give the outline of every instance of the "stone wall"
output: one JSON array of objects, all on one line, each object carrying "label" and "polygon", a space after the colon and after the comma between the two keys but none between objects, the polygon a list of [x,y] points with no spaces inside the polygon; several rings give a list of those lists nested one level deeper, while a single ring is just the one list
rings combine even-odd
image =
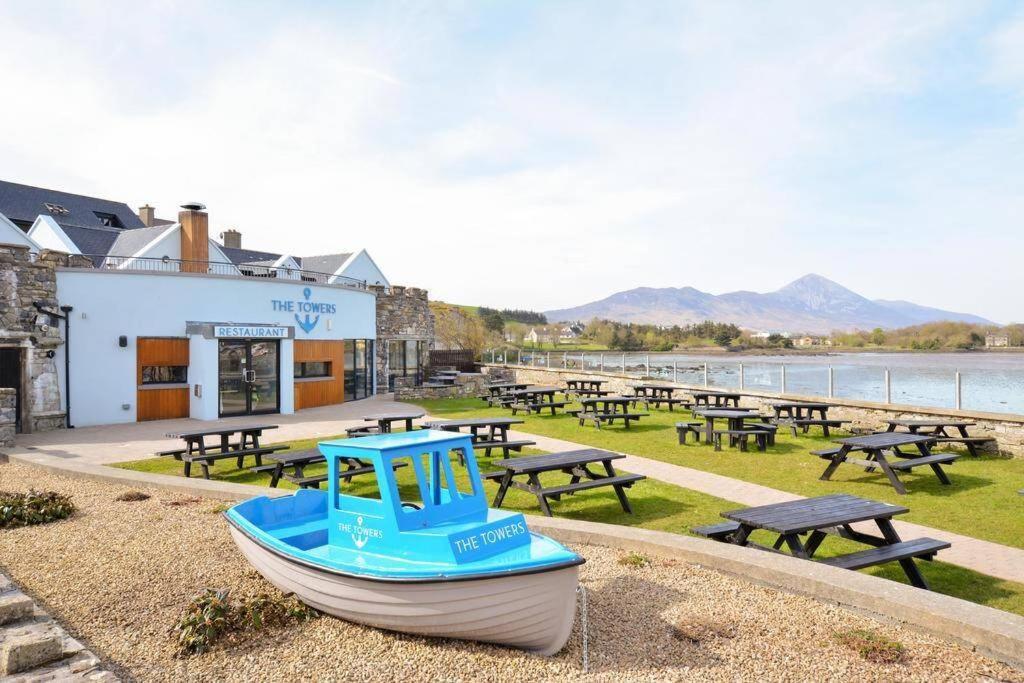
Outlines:
[{"label": "stone wall", "polygon": [[[1011,457],[1024,458],[1024,416],[881,403],[834,398],[826,400],[834,406],[829,412],[829,418],[851,421],[850,428],[855,431],[871,432],[884,428],[886,419],[910,418],[934,419],[947,418],[972,421],[977,425],[969,429],[972,436],[992,436],[997,442],[984,448]],[[587,378],[605,380],[604,389],[617,393],[632,393],[629,388],[641,381],[638,377],[608,372],[574,370],[570,369],[487,365],[482,370],[490,377],[498,376],[504,379],[510,371],[514,373],[516,381],[544,385],[565,386],[566,378]],[[742,405],[758,408],[771,400],[791,400],[822,401],[822,397],[769,393],[743,389]],[[667,382],[656,382],[679,387],[684,392],[688,389],[701,389],[705,387]]]},{"label": "stone wall", "polygon": [[20,349],[21,355],[24,394],[22,398],[22,430],[28,432],[56,429],[64,426],[64,415],[55,363],[56,351],[62,344],[60,321],[40,313],[34,304],[38,303],[48,310],[58,310],[55,268],[59,265],[68,265],[69,259],[75,262],[76,258],[48,250],[34,256],[26,247],[0,244],[0,347]]},{"label": "stone wall", "polygon": [[391,342],[407,340],[424,342],[419,363],[420,368],[426,368],[429,358],[429,348],[434,336],[434,319],[429,307],[427,291],[419,288],[396,286],[389,288],[377,286],[368,286],[376,294],[377,336],[376,368],[378,393],[386,393],[388,389],[389,363],[389,346]]},{"label": "stone wall", "polygon": [[486,387],[492,380],[483,374],[475,373],[463,373],[455,377],[455,385],[443,386],[414,386],[412,378],[404,377],[396,378],[395,400],[410,400],[475,397],[486,394]]},{"label": "stone wall", "polygon": [[16,415],[15,414],[16,397],[14,389],[0,388],[0,448],[14,445]]}]

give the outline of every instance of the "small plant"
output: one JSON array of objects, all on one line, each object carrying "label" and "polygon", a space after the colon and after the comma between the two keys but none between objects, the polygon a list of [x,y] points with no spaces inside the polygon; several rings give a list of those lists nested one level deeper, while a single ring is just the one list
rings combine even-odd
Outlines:
[{"label": "small plant", "polygon": [[176,507],[183,506],[196,503],[201,502],[201,498],[192,497],[182,498],[162,501],[166,506]]},{"label": "small plant", "polygon": [[846,632],[837,633],[835,637],[838,642],[855,651],[864,659],[871,662],[890,664],[901,663],[905,659],[907,654],[905,646],[898,642],[887,639],[871,631],[864,629],[857,629]]},{"label": "small plant", "polygon": [[209,512],[212,514],[220,514],[226,512],[231,506],[231,504],[225,503],[224,504],[220,504],[210,509]]},{"label": "small plant", "polygon": [[137,502],[147,500],[152,497],[150,495],[142,492],[141,491],[131,490],[118,495],[114,500],[121,502]]},{"label": "small plant", "polygon": [[307,621],[318,616],[316,611],[293,598],[263,594],[248,598],[243,598],[238,605],[233,604],[228,590],[217,591],[209,589],[191,600],[172,632],[177,634],[178,654],[182,656],[201,654],[210,650],[217,641],[227,634],[280,626]]},{"label": "small plant", "polygon": [[618,563],[621,565],[636,568],[644,568],[650,566],[650,562],[649,558],[642,554],[632,551],[626,555],[619,558]]},{"label": "small plant", "polygon": [[192,599],[174,630],[178,633],[177,640],[180,654],[186,655],[199,654],[208,651],[230,626],[231,618],[231,610],[229,602],[229,590],[217,591],[207,589],[203,594]]},{"label": "small plant", "polygon": [[69,496],[55,492],[43,492],[31,490],[27,493],[18,493],[0,492],[0,529],[20,527],[47,523],[68,518],[73,514],[75,507]]}]

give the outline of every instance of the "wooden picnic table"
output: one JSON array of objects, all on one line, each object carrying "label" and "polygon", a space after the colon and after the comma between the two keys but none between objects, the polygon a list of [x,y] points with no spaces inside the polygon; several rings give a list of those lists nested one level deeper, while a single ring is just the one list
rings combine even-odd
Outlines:
[{"label": "wooden picnic table", "polygon": [[580,399],[581,410],[578,416],[581,427],[587,419],[592,419],[596,427],[600,428],[602,420],[612,425],[616,419],[621,419],[628,430],[631,421],[636,420],[647,415],[646,413],[629,413],[629,406],[636,400],[632,397],[613,395],[600,396]]},{"label": "wooden picnic table", "polygon": [[421,410],[414,411],[386,411],[369,415],[363,417],[364,421],[371,422],[376,422],[380,433],[389,433],[393,431],[393,424],[397,422],[404,422],[405,426],[405,431],[413,431],[413,420],[424,416],[425,412]]},{"label": "wooden picnic table", "polygon": [[[977,422],[951,419],[891,419],[884,421],[888,424],[886,432],[895,432],[901,427],[913,434],[926,434],[933,437],[935,442],[956,442],[963,443],[973,457],[980,457],[976,448],[978,444],[994,441],[994,437],[973,437],[968,432],[968,427],[976,426]],[[957,434],[949,434],[948,429],[955,429]]]},{"label": "wooden picnic table", "polygon": [[577,390],[600,390],[603,385],[608,382],[605,380],[581,379],[578,378],[574,379],[566,379],[566,392],[573,392]]},{"label": "wooden picnic table", "polygon": [[[615,472],[612,461],[626,457],[622,454],[598,449],[583,449],[552,454],[522,457],[504,460],[494,463],[501,470],[487,474],[486,479],[499,481],[499,488],[492,507],[500,507],[509,488],[517,488],[535,495],[542,511],[548,516],[553,516],[547,499],[559,500],[562,495],[572,495],[579,491],[608,486],[613,487],[624,512],[631,514],[632,510],[624,490],[634,483],[644,479],[644,475],[630,474],[620,475]],[[571,476],[568,484],[554,486],[541,484],[540,475],[548,472],[561,472]],[[595,472],[589,466],[599,462],[605,472]],[[525,478],[527,482],[517,481],[516,478]]]},{"label": "wooden picnic table", "polygon": [[749,409],[705,408],[694,408],[695,415],[704,419],[705,443],[710,444],[714,441],[714,425],[716,419],[726,419],[729,431],[743,431],[746,419],[756,419],[762,421],[766,419],[755,410]]},{"label": "wooden picnic table", "polygon": [[720,407],[727,407],[729,406],[738,407],[739,401],[743,394],[734,392],[728,392],[705,390],[689,391],[693,398],[695,406]]},{"label": "wooden picnic table", "polygon": [[[301,451],[289,451],[268,456],[275,462],[252,468],[250,471],[268,473],[271,477],[270,487],[276,487],[283,477],[301,488],[319,488],[319,484],[326,481],[328,477],[327,473],[310,476],[305,476],[304,467],[325,462],[325,458],[317,448]],[[339,469],[342,482],[347,484],[356,476],[374,473],[373,464],[356,457],[339,457],[344,464],[344,469]],[[405,462],[393,462],[394,469],[406,466]],[[284,471],[287,466],[294,469],[290,475]]]},{"label": "wooden picnic table", "polygon": [[677,389],[676,387],[653,384],[642,384],[631,387],[636,397],[653,397],[664,396],[670,399]]},{"label": "wooden picnic table", "polygon": [[487,402],[488,406],[500,405],[504,405],[514,400],[511,394],[511,392],[527,388],[531,385],[527,383],[505,382],[500,383],[493,383],[487,386],[487,394],[478,397]]},{"label": "wooden picnic table", "polygon": [[[724,512],[720,514],[731,522],[693,529],[695,533],[731,543],[778,552],[784,544],[795,557],[811,560],[827,536],[831,534],[873,546],[869,549],[820,560],[825,564],[848,569],[858,569],[898,561],[913,586],[927,589],[928,585],[914,561],[915,558],[931,560],[939,550],[950,548],[950,543],[929,538],[902,541],[892,523],[892,517],[910,511],[905,507],[870,500],[847,494],[836,494]],[[750,541],[750,535],[759,529],[779,535],[771,548]],[[882,535],[877,536],[852,529],[853,523],[873,521]],[[801,535],[808,535],[806,542],[801,539]]]},{"label": "wooden picnic table", "polygon": [[510,392],[510,396],[514,399],[510,405],[515,415],[518,409],[525,409],[528,415],[533,412],[539,413],[546,409],[550,409],[551,414],[555,415],[556,408],[567,406],[565,401],[555,401],[555,394],[562,390],[552,386],[536,386]]},{"label": "wooden picnic table", "polygon": [[[857,436],[834,440],[841,447],[811,453],[831,461],[819,479],[827,481],[843,462],[865,467],[865,471],[872,472],[876,468],[881,469],[897,492],[902,495],[906,493],[905,487],[897,475],[897,471],[910,470],[919,466],[929,466],[943,485],[952,484],[941,466],[955,461],[960,455],[953,453],[931,454],[928,444],[933,440],[931,436],[902,432],[883,432],[867,435]],[[861,451],[867,454],[866,459],[857,459],[849,457],[853,451]],[[917,449],[917,453],[906,453],[900,450],[900,446],[912,446]],[[892,461],[888,458],[887,453],[903,460]]]},{"label": "wooden picnic table", "polygon": [[[231,450],[241,450],[260,447],[259,440],[264,431],[277,429],[279,425],[257,424],[249,425],[217,428],[166,434],[170,437],[182,439],[186,444],[184,453],[190,455],[197,453],[204,454],[212,450],[223,452]],[[206,443],[206,437],[217,437],[219,443],[210,445]],[[237,442],[232,442],[231,437],[238,434],[239,438]]]},{"label": "wooden picnic table", "polygon": [[643,402],[646,409],[650,409],[652,404],[656,408],[660,408],[662,404],[666,404],[670,412],[674,410],[674,406],[677,404],[688,407],[693,404],[688,400],[674,397],[674,393],[679,389],[675,387],[658,384],[640,384],[632,387],[634,394],[633,398],[635,406],[638,403]]},{"label": "wooden picnic table", "polygon": [[[285,446],[267,447],[260,445],[259,441],[264,431],[276,429],[278,425],[267,425],[260,424],[189,431],[176,433],[168,433],[169,437],[182,439],[185,443],[184,448],[158,452],[157,456],[171,456],[183,462],[184,476],[190,477],[192,463],[197,462],[202,469],[204,478],[210,479],[209,467],[217,460],[229,458],[236,458],[238,470],[243,467],[245,456],[254,456],[257,466],[262,465],[262,457],[286,448]],[[216,437],[216,443],[206,444],[207,437]],[[232,438],[237,434],[238,438],[234,442]]]},{"label": "wooden picnic table", "polygon": [[536,445],[534,441],[520,440],[509,440],[508,431],[511,425],[525,423],[523,419],[502,417],[488,418],[477,418],[430,421],[424,424],[426,428],[454,432],[458,432],[468,427],[475,450],[484,450],[487,457],[491,455],[492,449],[500,449],[504,458],[510,457],[509,450],[519,451],[526,446]]},{"label": "wooden picnic table", "polygon": [[800,420],[805,419],[813,419],[816,413],[819,419],[823,420],[827,420],[827,412],[833,405],[826,403],[800,402],[793,401],[774,401],[767,404],[773,410],[775,419],[784,419],[788,418]]}]

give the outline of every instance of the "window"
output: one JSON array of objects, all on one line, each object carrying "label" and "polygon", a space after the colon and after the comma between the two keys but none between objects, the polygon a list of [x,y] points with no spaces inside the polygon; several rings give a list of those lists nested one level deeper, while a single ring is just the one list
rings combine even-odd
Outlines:
[{"label": "window", "polygon": [[373,340],[346,340],[344,348],[345,393],[346,399],[361,399],[373,394]]},{"label": "window", "polygon": [[180,384],[187,383],[187,366],[143,366],[142,371],[142,385],[155,384]]},{"label": "window", "polygon": [[44,205],[47,210],[52,214],[57,215],[69,215],[69,210],[62,206],[58,204],[46,202]]},{"label": "window", "polygon": [[294,378],[316,378],[333,377],[331,361],[305,361],[294,363]]},{"label": "window", "polygon": [[388,378],[389,390],[394,391],[395,377],[413,377],[416,385],[421,384],[423,379],[420,364],[425,347],[425,342],[414,340],[389,340],[388,345]]},{"label": "window", "polygon": [[339,494],[380,501],[381,496],[376,472],[362,476],[351,477],[346,480],[343,473],[348,469],[362,467],[355,462],[342,458],[337,458],[336,464],[339,474]]},{"label": "window", "polygon": [[124,228],[124,225],[116,215],[111,213],[94,211],[94,215],[99,219],[102,225],[109,227]]}]

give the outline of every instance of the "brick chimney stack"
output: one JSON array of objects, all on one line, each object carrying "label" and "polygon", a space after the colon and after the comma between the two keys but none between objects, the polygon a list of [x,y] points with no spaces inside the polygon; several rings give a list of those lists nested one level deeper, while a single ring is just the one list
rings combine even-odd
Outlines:
[{"label": "brick chimney stack", "polygon": [[222,245],[226,247],[240,249],[242,248],[241,243],[241,233],[232,228],[226,230],[220,234]]},{"label": "brick chimney stack", "polygon": [[146,227],[153,227],[155,224],[155,208],[147,204],[139,208],[138,213],[141,220]]},{"label": "brick chimney stack", "polygon": [[180,225],[181,245],[181,258],[183,262],[181,268],[182,272],[208,272],[209,252],[208,217],[204,205],[196,203],[182,205],[183,210],[178,213],[178,221]]}]

